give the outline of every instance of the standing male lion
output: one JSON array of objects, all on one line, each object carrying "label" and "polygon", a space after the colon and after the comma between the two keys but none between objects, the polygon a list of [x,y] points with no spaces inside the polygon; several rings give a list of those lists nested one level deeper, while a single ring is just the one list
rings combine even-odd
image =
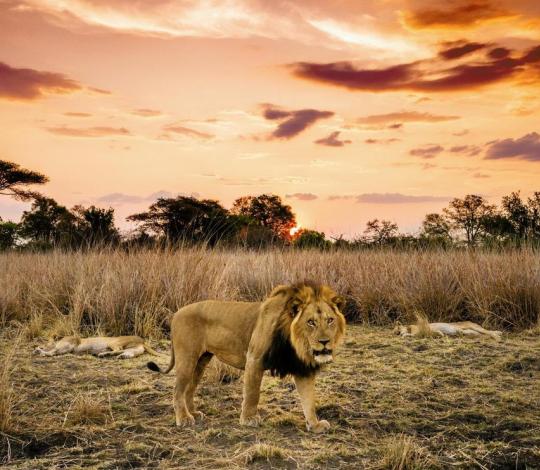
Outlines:
[{"label": "standing male lion", "polygon": [[243,302],[203,301],[183,307],[174,315],[171,325],[171,359],[168,368],[163,371],[153,361],[147,364],[151,370],[167,373],[176,365],[176,382],[173,400],[177,426],[195,423],[194,414],[202,414],[195,410],[193,397],[204,370],[214,355],[228,365],[245,370],[243,399],[240,423],[244,425],[258,425],[257,409],[262,378],[265,370],[281,377],[292,374],[299,394],[308,429],[314,432],[323,432],[331,426],[324,420],[319,421],[316,415],[314,389],[316,374],[322,365],[332,362],[334,353],[344,334],[346,322],[340,310],[344,307],[344,299],[328,287],[310,283],[302,283],[289,286],[277,286],[264,302]]}]

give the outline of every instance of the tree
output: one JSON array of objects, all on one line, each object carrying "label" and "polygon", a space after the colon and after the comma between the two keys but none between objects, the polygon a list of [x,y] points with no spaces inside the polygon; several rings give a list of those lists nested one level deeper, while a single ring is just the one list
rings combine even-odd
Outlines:
[{"label": "tree", "polygon": [[523,238],[527,237],[531,228],[531,214],[529,214],[529,209],[525,203],[521,199],[519,192],[512,192],[509,196],[502,197],[502,207],[503,213],[512,229],[511,231],[519,238]]},{"label": "tree", "polygon": [[37,184],[45,184],[49,179],[43,174],[22,168],[18,164],[2,160],[0,160],[0,195],[5,195],[14,197],[21,200],[28,200],[39,196],[38,193],[25,189],[27,186]]},{"label": "tree", "polygon": [[437,246],[448,247],[452,242],[452,238],[450,233],[451,227],[450,223],[443,215],[436,213],[428,213],[425,217],[422,223],[422,228],[420,234],[420,241],[426,243],[430,246]]},{"label": "tree", "polygon": [[446,218],[442,215],[437,213],[428,213],[425,217],[422,223],[422,235],[429,238],[450,238],[450,224]]},{"label": "tree", "polygon": [[279,196],[270,194],[263,194],[258,196],[247,196],[236,199],[230,212],[234,215],[244,216],[251,219],[257,224],[270,229],[276,237],[285,240],[291,240],[290,230],[296,226],[296,218],[290,206],[284,204]]},{"label": "tree", "polygon": [[38,196],[32,204],[30,211],[24,211],[21,219],[20,228],[20,232],[22,236],[29,239],[37,245],[46,247],[53,246],[72,246],[80,242],[80,238],[77,229],[75,216],[66,208],[60,205],[53,199],[42,196]]},{"label": "tree", "polygon": [[364,231],[364,239],[369,243],[380,245],[386,244],[398,235],[398,225],[392,222],[387,220],[372,219],[366,223],[366,228]]},{"label": "tree", "polygon": [[110,208],[108,209],[98,208],[93,205],[87,208],[79,205],[72,208],[72,213],[75,214],[77,227],[83,242],[91,246],[110,243],[116,243],[119,239],[119,234],[117,229],[114,224],[114,209]]},{"label": "tree", "polygon": [[233,220],[229,217],[229,213],[215,200],[199,200],[193,197],[179,196],[175,198],[160,198],[150,206],[147,212],[130,215],[126,220],[139,223],[142,230],[149,230],[163,237],[167,240],[175,242],[181,240],[203,242],[213,244],[235,232],[236,228]]},{"label": "tree", "polygon": [[471,246],[475,245],[479,237],[484,231],[483,221],[485,217],[493,215],[495,210],[495,206],[488,204],[486,200],[481,196],[477,195],[468,195],[463,199],[455,198],[450,203],[448,208],[443,209],[443,211],[451,221],[453,226],[457,229],[463,230],[465,232],[467,244]]},{"label": "tree", "polygon": [[8,221],[3,222],[0,216],[0,251],[6,250],[10,249],[15,246],[17,239],[18,228],[18,224]]},{"label": "tree", "polygon": [[325,248],[329,246],[330,242],[326,240],[324,232],[319,232],[315,230],[304,229],[300,229],[294,236],[293,241],[293,246],[300,248]]},{"label": "tree", "polygon": [[531,236],[535,238],[540,238],[540,192],[534,192],[532,197],[528,198],[527,207],[529,215]]}]

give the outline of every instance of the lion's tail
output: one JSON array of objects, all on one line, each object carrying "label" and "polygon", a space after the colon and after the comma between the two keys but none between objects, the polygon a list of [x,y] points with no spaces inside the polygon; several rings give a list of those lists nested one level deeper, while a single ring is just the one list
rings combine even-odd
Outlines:
[{"label": "lion's tail", "polygon": [[174,366],[175,362],[174,348],[173,348],[171,344],[171,356],[169,364],[166,370],[162,370],[155,362],[151,361],[147,363],[147,366],[150,370],[164,374],[166,374],[170,372]]}]

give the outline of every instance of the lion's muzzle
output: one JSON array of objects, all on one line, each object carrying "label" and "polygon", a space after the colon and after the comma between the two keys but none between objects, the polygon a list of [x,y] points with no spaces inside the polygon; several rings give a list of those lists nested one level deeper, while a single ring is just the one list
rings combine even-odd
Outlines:
[{"label": "lion's muzzle", "polygon": [[319,364],[324,364],[329,363],[333,361],[333,357],[332,350],[325,347],[321,350],[314,350],[313,353],[314,358],[316,363]]}]

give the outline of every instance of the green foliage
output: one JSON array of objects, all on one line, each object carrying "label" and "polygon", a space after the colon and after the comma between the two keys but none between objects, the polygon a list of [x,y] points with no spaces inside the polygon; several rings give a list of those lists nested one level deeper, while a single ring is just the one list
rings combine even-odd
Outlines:
[{"label": "green foliage", "polygon": [[322,249],[330,247],[331,243],[326,239],[324,233],[313,230],[305,229],[300,229],[295,235],[293,239],[293,244],[295,247],[304,249],[307,248],[315,248]]},{"label": "green foliage", "polygon": [[22,217],[20,227],[20,232],[21,236],[30,240],[31,245],[38,248],[52,247],[56,246],[61,247],[74,246],[78,240],[78,236],[76,222],[76,217],[65,207],[60,205],[53,199],[42,196],[38,196],[34,201],[29,211],[24,211]]},{"label": "green foliage", "polygon": [[149,207],[148,211],[129,216],[126,220],[138,223],[142,230],[148,230],[169,241],[176,242],[180,241],[205,242],[212,245],[223,239],[229,237],[238,230],[237,221],[230,217],[229,213],[215,200],[200,200],[193,197],[179,196],[175,198],[160,198]]},{"label": "green foliage", "polygon": [[290,230],[296,226],[296,218],[290,206],[284,204],[279,196],[270,194],[263,194],[258,196],[247,196],[236,199],[231,210],[232,214],[246,217],[251,220],[256,224],[270,229],[276,238],[289,241],[291,238]]},{"label": "green foliage", "polygon": [[482,234],[485,233],[485,227],[483,223],[487,218],[493,216],[495,212],[495,206],[488,203],[482,196],[476,195],[468,195],[463,199],[455,198],[450,203],[448,208],[443,209],[445,214],[451,222],[453,227],[459,230],[464,230],[466,237],[466,241],[469,246],[475,245]]},{"label": "green foliage", "polygon": [[364,235],[363,239],[365,242],[377,245],[384,245],[390,243],[392,239],[398,235],[398,225],[392,222],[387,220],[372,219],[366,223],[366,228],[364,231]]},{"label": "green foliage", "polygon": [[6,250],[10,249],[14,247],[16,243],[18,234],[18,224],[9,221],[3,222],[0,217],[0,251]]}]

